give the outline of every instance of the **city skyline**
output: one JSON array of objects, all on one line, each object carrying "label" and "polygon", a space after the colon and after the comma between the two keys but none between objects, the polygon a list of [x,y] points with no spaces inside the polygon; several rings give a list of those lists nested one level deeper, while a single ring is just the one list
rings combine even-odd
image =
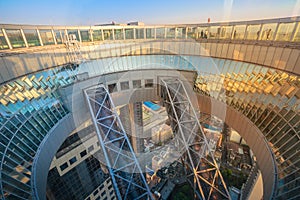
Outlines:
[{"label": "city skyline", "polygon": [[59,0],[47,1],[26,1],[14,0],[10,1],[0,0],[0,6],[2,9],[0,16],[0,23],[5,24],[24,24],[79,25],[90,25],[115,22],[120,23],[126,23],[132,21],[140,21],[150,25],[155,24],[193,23],[204,23],[210,18],[212,22],[252,20],[259,19],[287,17],[296,16],[300,15],[300,0],[289,0],[285,1],[275,0],[273,1],[269,0],[265,1],[253,0],[238,1],[234,0],[203,1],[182,1],[176,0],[171,2],[167,1],[161,2],[157,0],[149,2],[127,1],[108,1],[104,2],[93,0],[82,1],[76,0],[57,1]]}]

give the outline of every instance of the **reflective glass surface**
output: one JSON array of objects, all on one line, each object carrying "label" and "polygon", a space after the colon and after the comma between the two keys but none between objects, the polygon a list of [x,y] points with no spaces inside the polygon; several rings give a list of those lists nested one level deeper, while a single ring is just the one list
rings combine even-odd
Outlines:
[{"label": "reflective glass surface", "polygon": [[289,41],[290,40],[296,23],[281,23],[278,28],[276,38],[275,40],[285,41]]},{"label": "reflective glass surface", "polygon": [[64,42],[66,35],[65,37],[65,33],[64,30],[54,30],[55,39],[57,43],[57,44],[61,44]]},{"label": "reflective glass surface", "polygon": [[25,42],[24,42],[22,34],[21,35],[21,30],[15,29],[6,29],[6,33],[8,37],[13,48],[15,48],[26,47]]},{"label": "reflective glass surface", "polygon": [[27,41],[29,47],[32,46],[40,46],[40,43],[38,35],[37,30],[33,29],[24,29],[23,31]]},{"label": "reflective glass surface", "polygon": [[3,49],[8,49],[9,48],[4,35],[1,29],[0,30],[0,50]]},{"label": "reflective glass surface", "polygon": [[102,37],[102,31],[100,30],[92,30],[93,40],[95,41],[99,41],[103,40]]},{"label": "reflective glass surface", "polygon": [[55,44],[54,39],[52,34],[52,30],[48,29],[50,30],[46,30],[40,29],[42,30],[39,30],[42,42],[43,42],[43,45],[50,45]]},{"label": "reflective glass surface", "polygon": [[114,29],[114,34],[115,40],[123,40],[124,39],[123,30],[124,29]]},{"label": "reflective glass surface", "polygon": [[86,42],[91,41],[90,30],[80,30],[81,40],[82,42]]},{"label": "reflective glass surface", "polygon": [[261,25],[248,25],[246,31],[246,38],[250,40],[258,40],[260,37],[261,33],[260,31]]}]

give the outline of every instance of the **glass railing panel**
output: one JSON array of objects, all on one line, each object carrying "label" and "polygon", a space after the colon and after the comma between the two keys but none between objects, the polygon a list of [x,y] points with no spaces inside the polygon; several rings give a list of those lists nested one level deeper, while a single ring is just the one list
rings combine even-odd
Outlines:
[{"label": "glass railing panel", "polygon": [[153,28],[146,28],[146,38],[149,39],[154,39],[155,37],[155,29]]},{"label": "glass railing panel", "polygon": [[293,23],[280,23],[278,28],[275,40],[278,41],[290,41],[294,28],[296,23],[295,22]]},{"label": "glass railing panel", "polygon": [[246,25],[236,25],[238,26],[234,26],[234,30],[233,32],[232,39],[235,39],[240,40],[244,39],[246,29]]},{"label": "glass railing panel", "polygon": [[70,40],[72,40],[77,39],[75,40],[79,41],[79,37],[78,30],[76,29],[70,29],[66,31],[68,32],[67,33]]},{"label": "glass railing panel", "polygon": [[136,30],[135,28],[136,39],[144,39],[144,29],[142,28],[137,28]]},{"label": "glass railing panel", "polygon": [[37,32],[37,30],[33,29],[24,29],[23,31],[27,41],[29,47],[34,46],[40,46],[40,43],[39,38]]},{"label": "glass railing panel", "polygon": [[88,42],[93,40],[91,40],[90,31],[88,30],[80,30],[81,41],[84,42]]},{"label": "glass railing panel", "polygon": [[123,40],[124,39],[123,30],[124,29],[114,29],[114,34],[115,40]]},{"label": "glass railing panel", "polygon": [[62,44],[63,43],[66,36],[65,35],[65,31],[63,30],[54,30],[54,34],[57,44]]},{"label": "glass railing panel", "polygon": [[0,30],[0,50],[4,49],[8,49],[9,47],[7,43],[4,35],[1,29]]},{"label": "glass railing panel", "polygon": [[263,24],[262,28],[262,32],[260,36],[260,40],[273,40],[274,38],[274,33],[276,29],[277,25],[277,23],[272,23],[268,24]]},{"label": "glass railing panel", "polygon": [[208,29],[210,28],[208,27],[197,27],[196,34],[197,32],[197,37],[200,38],[204,38],[204,39],[208,38],[209,34]]},{"label": "glass railing panel", "polygon": [[165,28],[156,28],[156,38],[159,39],[163,39],[165,36]]},{"label": "glass railing panel", "polygon": [[125,38],[128,39],[134,39],[134,29],[132,28],[130,29],[125,29]]},{"label": "glass railing panel", "polygon": [[260,24],[258,25],[248,25],[246,31],[246,39],[251,40],[257,40],[259,39],[261,34],[260,31],[261,26]]},{"label": "glass railing panel", "polygon": [[223,27],[219,28],[219,38],[222,39],[231,39],[232,35],[232,31],[233,27],[231,26],[221,26]]},{"label": "glass railing panel", "polygon": [[93,40],[94,41],[101,41],[102,39],[102,31],[100,30],[92,30]]},{"label": "glass railing panel", "polygon": [[217,39],[219,37],[220,31],[220,27],[218,26],[211,26],[213,27],[209,27],[209,37],[207,38],[212,39]]},{"label": "glass railing panel", "polygon": [[298,22],[296,31],[294,35],[293,40],[295,42],[299,42],[300,40],[300,23]]},{"label": "glass railing panel", "polygon": [[51,45],[55,44],[52,32],[50,29],[46,30],[44,29],[40,29],[39,31],[43,45]]},{"label": "glass railing panel", "polygon": [[103,29],[104,40],[113,40],[113,32],[112,31],[114,30],[109,29],[105,29],[104,31]]},{"label": "glass railing panel", "polygon": [[6,33],[8,37],[13,48],[15,48],[26,47],[26,46],[21,33],[21,30],[17,29],[6,29]]},{"label": "glass railing panel", "polygon": [[166,28],[166,38],[170,38],[174,39],[175,37],[175,32],[177,31],[176,28]]},{"label": "glass railing panel", "polygon": [[184,27],[178,27],[180,28],[176,28],[176,38],[184,38],[182,39],[186,38],[186,28]]},{"label": "glass railing panel", "polygon": [[186,28],[187,32],[186,30],[187,34],[187,38],[189,38],[198,39],[198,35],[197,28],[195,27],[188,27]]}]

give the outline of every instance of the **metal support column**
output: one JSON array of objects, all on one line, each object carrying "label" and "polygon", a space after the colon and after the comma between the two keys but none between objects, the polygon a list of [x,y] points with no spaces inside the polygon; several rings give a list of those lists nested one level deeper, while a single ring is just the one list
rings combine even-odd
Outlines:
[{"label": "metal support column", "polygon": [[98,85],[84,91],[85,95],[99,141],[106,161],[105,163],[108,168],[117,197],[119,200],[124,199],[153,199],[152,195],[137,159],[135,155],[129,140],[125,132],[120,119],[116,111],[108,90],[102,85]]},{"label": "metal support column", "polygon": [[216,162],[208,144],[206,137],[198,119],[198,116],[192,104],[187,91],[182,81],[177,78],[161,78],[161,94],[167,109],[173,130],[179,148],[179,151],[182,152],[182,159],[187,169],[186,170],[188,180],[194,188],[195,193],[199,199],[205,200],[214,199],[230,199],[230,196],[224,181],[220,172],[218,164]]}]

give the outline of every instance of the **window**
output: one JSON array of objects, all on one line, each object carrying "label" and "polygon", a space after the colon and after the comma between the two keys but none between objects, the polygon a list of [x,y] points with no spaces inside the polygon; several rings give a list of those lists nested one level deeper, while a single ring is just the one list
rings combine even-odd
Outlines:
[{"label": "window", "polygon": [[145,88],[149,88],[153,87],[153,79],[146,79],[145,82]]},{"label": "window", "polygon": [[94,150],[94,146],[93,145],[88,148],[88,152],[90,152]]},{"label": "window", "polygon": [[62,164],[60,167],[61,171],[65,170],[68,166],[68,164],[66,163]]},{"label": "window", "polygon": [[109,84],[108,87],[109,92],[112,93],[117,91],[116,83],[112,83],[114,84]]},{"label": "window", "polygon": [[141,80],[133,80],[133,88],[141,88]]},{"label": "window", "polygon": [[122,82],[120,83],[121,87],[121,90],[128,90],[129,88],[129,83],[127,80],[126,82]]},{"label": "window", "polygon": [[74,157],[69,160],[70,165],[71,165],[77,161],[76,157]]},{"label": "window", "polygon": [[87,153],[85,149],[84,151],[80,152],[80,156],[83,157],[86,155],[87,155]]},{"label": "window", "polygon": [[95,197],[97,195],[99,191],[98,190],[98,189],[94,191],[93,194]]}]

